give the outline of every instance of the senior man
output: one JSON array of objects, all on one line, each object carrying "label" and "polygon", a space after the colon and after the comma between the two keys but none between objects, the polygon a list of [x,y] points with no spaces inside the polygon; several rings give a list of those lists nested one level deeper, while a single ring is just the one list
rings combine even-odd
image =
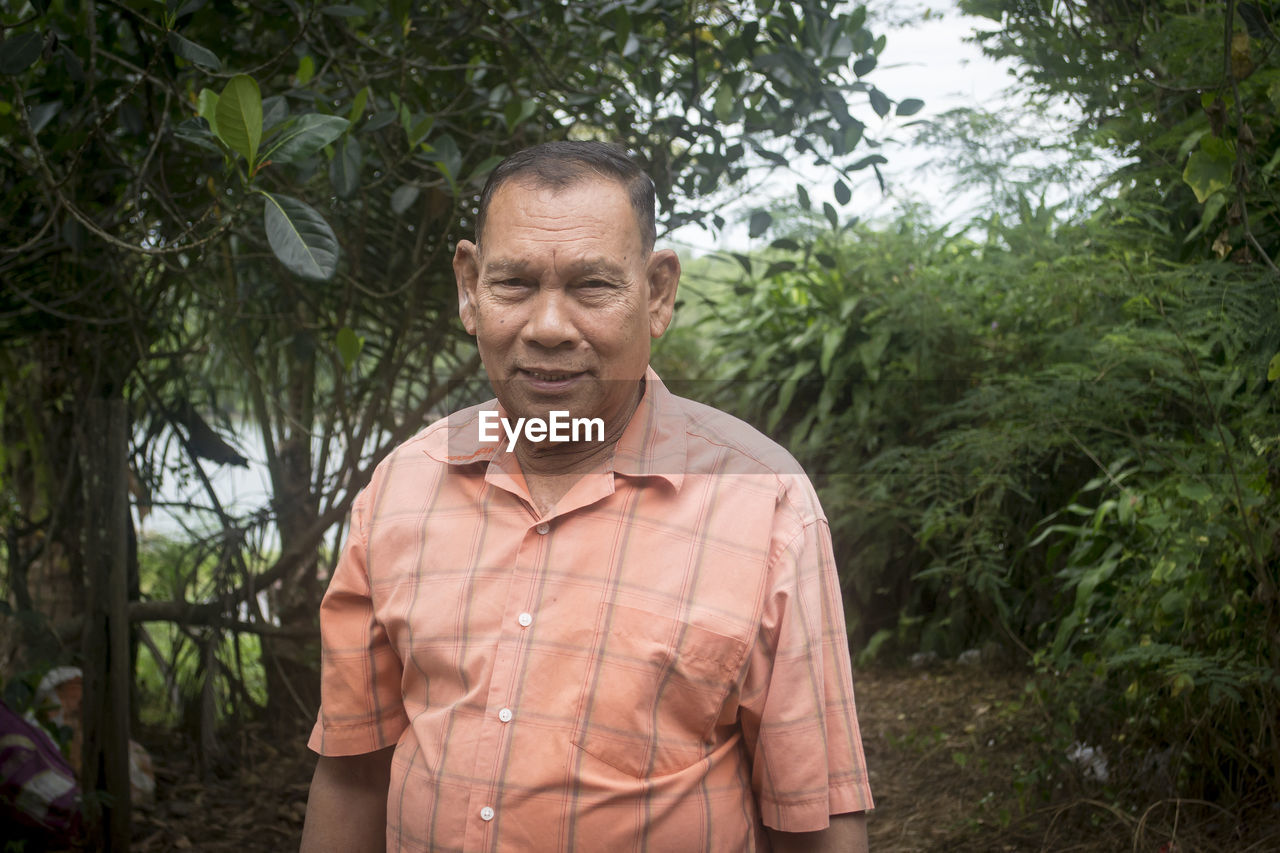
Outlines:
[{"label": "senior man", "polygon": [[[600,142],[558,142],[526,149],[497,166],[482,194],[474,242],[459,241],[454,258],[461,322],[476,341],[497,400],[452,414],[399,447],[381,464],[353,508],[347,543],[322,605],[322,706],[309,745],[319,753],[304,829],[303,851],[626,851],[866,850],[864,812],[872,806],[856,718],[845,627],[826,521],[809,482],[790,455],[738,419],[671,394],[649,367],[650,344],[671,322],[681,265],[672,250],[654,251],[654,184],[626,155]],[[547,427],[565,417],[599,428],[572,433]]]}]

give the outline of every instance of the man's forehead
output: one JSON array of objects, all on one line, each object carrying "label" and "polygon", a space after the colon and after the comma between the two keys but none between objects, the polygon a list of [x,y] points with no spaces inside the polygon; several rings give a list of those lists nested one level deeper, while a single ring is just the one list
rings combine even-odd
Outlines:
[{"label": "man's forehead", "polygon": [[559,187],[514,178],[498,188],[491,202],[483,233],[477,242],[478,254],[487,275],[499,270],[519,272],[530,262],[528,255],[553,256],[555,265],[585,273],[597,268],[603,271],[618,271],[629,259],[644,257],[642,232],[625,186],[606,177],[588,176],[570,185]]},{"label": "man's forehead", "polygon": [[501,199],[504,195],[529,194],[540,196],[558,196],[571,193],[582,192],[593,194],[605,195],[617,193],[627,197],[628,191],[624,183],[612,177],[589,171],[563,181],[545,181],[535,174],[513,176],[501,184],[494,193],[491,204]]},{"label": "man's forehead", "polygon": [[[579,206],[577,212],[587,219],[597,219],[602,231],[618,224],[639,235],[640,224],[626,186],[608,177],[590,174],[563,186],[547,184],[533,178],[515,177],[500,186],[495,192],[490,202],[485,225],[486,237],[493,226],[530,225],[542,225],[541,214],[536,214],[532,223],[526,219],[531,207],[545,206],[556,211],[575,202]],[[616,216],[623,216],[626,221],[619,223]]]}]

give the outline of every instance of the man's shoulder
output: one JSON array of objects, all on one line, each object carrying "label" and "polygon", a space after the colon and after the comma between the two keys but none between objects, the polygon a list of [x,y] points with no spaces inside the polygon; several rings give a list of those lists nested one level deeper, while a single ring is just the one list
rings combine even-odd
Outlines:
[{"label": "man's shoulder", "polygon": [[789,451],[760,431],[741,419],[722,410],[701,402],[673,395],[672,400],[684,416],[686,437],[689,443],[689,462],[691,468],[718,458],[720,465],[729,464],[736,473],[768,473],[782,477],[805,476],[805,472]]},{"label": "man's shoulder", "polygon": [[789,451],[750,424],[726,412],[706,404],[675,396],[672,401],[683,411],[685,425],[687,473],[717,476],[749,476],[754,483],[768,481],[773,484],[771,489],[779,506],[789,506],[799,524],[806,524],[825,517],[813,485],[803,468]]},{"label": "man's shoulder", "polygon": [[497,410],[496,400],[490,400],[452,412],[432,422],[396,447],[382,464],[390,467],[406,460],[419,460],[425,457],[439,463],[458,463],[487,461],[492,455],[497,444],[479,442],[479,421],[481,412]]}]

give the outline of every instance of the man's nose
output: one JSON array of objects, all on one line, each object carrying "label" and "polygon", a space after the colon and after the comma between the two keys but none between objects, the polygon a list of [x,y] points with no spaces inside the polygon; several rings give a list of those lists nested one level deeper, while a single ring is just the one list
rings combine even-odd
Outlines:
[{"label": "man's nose", "polygon": [[523,336],[527,342],[535,343],[546,348],[554,348],[577,342],[579,337],[573,318],[572,308],[569,298],[563,290],[558,288],[541,289],[536,298],[532,313],[523,330]]}]

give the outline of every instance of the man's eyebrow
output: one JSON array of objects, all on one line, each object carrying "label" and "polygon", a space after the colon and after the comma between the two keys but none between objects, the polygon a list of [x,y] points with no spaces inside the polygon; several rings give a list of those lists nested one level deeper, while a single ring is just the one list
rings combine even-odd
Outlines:
[{"label": "man's eyebrow", "polygon": [[598,277],[610,279],[616,279],[624,277],[624,269],[619,265],[604,259],[588,259],[578,264],[568,267],[573,276],[579,278]]},{"label": "man's eyebrow", "polygon": [[525,272],[526,264],[519,259],[507,258],[501,258],[484,262],[484,273],[486,277],[519,276]]},{"label": "man's eyebrow", "polygon": [[[625,272],[621,265],[602,258],[591,258],[568,265],[565,270],[571,277],[578,278],[600,277],[610,279],[617,279],[625,277]],[[527,274],[528,266],[526,262],[517,258],[498,258],[484,263],[484,277],[492,279],[501,278],[506,276],[519,277]]]}]

